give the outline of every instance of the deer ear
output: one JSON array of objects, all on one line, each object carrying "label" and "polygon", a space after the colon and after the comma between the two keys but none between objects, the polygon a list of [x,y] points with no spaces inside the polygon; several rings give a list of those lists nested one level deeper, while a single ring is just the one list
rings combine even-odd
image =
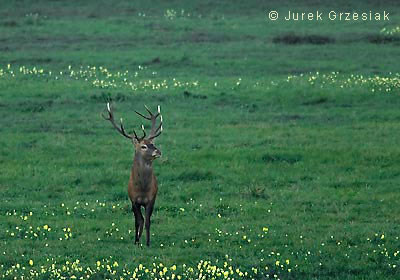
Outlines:
[{"label": "deer ear", "polygon": [[132,143],[136,146],[139,142],[135,137],[132,137]]}]

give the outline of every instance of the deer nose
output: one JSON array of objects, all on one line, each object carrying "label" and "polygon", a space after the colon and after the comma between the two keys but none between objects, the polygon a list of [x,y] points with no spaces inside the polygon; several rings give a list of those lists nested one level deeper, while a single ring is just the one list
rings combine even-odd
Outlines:
[{"label": "deer nose", "polygon": [[159,157],[161,157],[161,152],[157,149],[153,151],[152,156],[156,158]]}]

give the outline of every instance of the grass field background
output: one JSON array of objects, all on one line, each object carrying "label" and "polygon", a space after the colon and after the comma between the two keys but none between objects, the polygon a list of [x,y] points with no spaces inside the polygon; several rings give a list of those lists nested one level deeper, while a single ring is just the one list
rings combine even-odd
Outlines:
[{"label": "grass field background", "polygon": [[[2,1],[0,9],[0,278],[66,278],[213,279],[396,279],[400,274],[399,205],[400,159],[399,32],[381,32],[399,27],[400,7],[396,1],[247,1]],[[164,120],[164,132],[156,141],[164,156],[154,163],[160,189],[152,219],[152,243],[150,247],[133,245],[133,218],[126,190],[134,151],[132,146],[99,116],[110,99],[114,103],[116,117],[122,117],[128,129],[138,129],[142,121],[133,113],[145,104],[154,109],[161,104]],[[270,10],[279,11],[281,18],[289,10],[303,12],[328,11],[390,12],[390,21],[344,21],[298,22],[266,19]]]}]

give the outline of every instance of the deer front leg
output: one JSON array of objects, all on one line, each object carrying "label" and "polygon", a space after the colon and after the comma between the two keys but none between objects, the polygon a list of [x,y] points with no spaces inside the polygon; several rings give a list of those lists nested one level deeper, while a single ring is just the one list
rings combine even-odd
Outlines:
[{"label": "deer front leg", "polygon": [[145,218],[146,236],[146,245],[149,246],[150,244],[150,218],[152,214],[154,206],[154,203],[150,203],[152,204],[147,205],[145,209]]},{"label": "deer front leg", "polygon": [[140,210],[140,206],[134,203],[132,203],[132,210],[134,214],[135,220],[135,243],[136,245],[139,241],[143,230],[143,226],[144,220],[142,214]]}]

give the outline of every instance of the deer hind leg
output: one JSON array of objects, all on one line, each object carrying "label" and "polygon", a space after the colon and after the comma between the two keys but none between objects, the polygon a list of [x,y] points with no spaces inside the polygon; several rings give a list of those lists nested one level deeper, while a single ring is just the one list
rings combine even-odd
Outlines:
[{"label": "deer hind leg", "polygon": [[142,234],[144,221],[140,208],[140,206],[135,203],[132,203],[132,210],[134,214],[135,220],[135,244],[138,243]]},{"label": "deer hind leg", "polygon": [[153,202],[152,204],[147,205],[145,209],[145,218],[146,236],[146,245],[149,246],[150,244],[150,218],[152,214],[154,206]]}]

